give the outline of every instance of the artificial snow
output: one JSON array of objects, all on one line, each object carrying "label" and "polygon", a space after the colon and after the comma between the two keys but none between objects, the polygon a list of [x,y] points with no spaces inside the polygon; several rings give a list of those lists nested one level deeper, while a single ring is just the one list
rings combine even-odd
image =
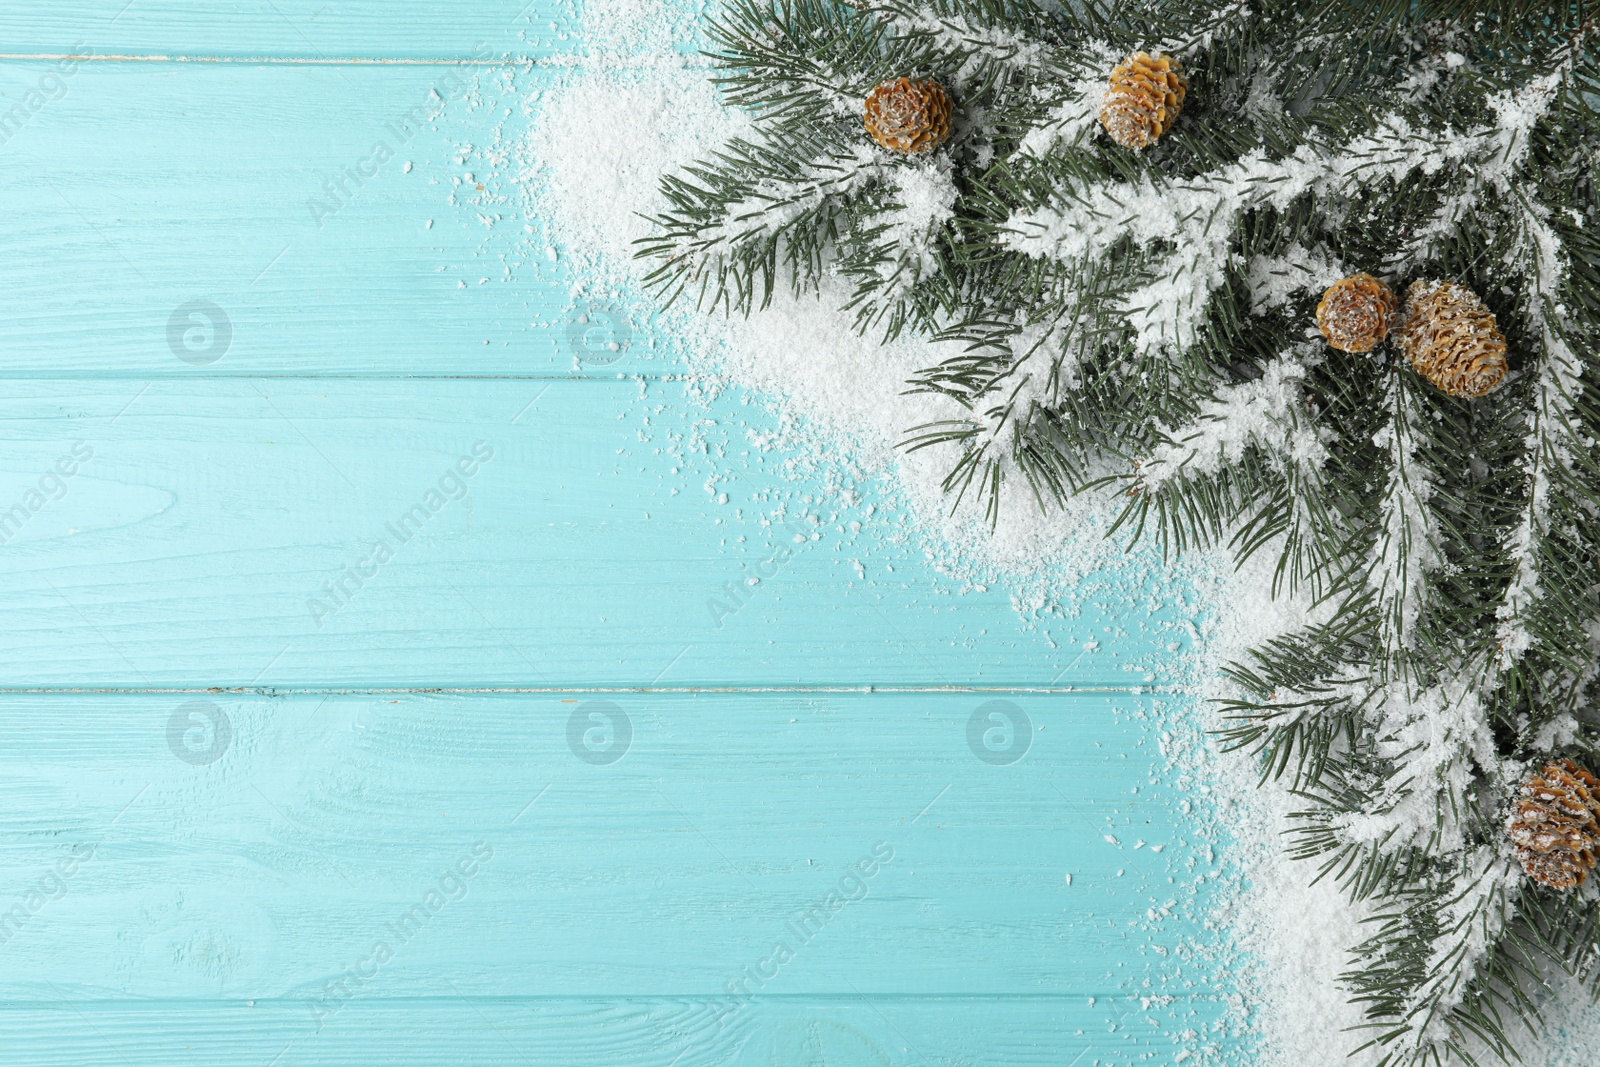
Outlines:
[{"label": "artificial snow", "polygon": [[[731,385],[770,398],[778,428],[752,444],[801,451],[814,471],[844,464],[877,478],[909,510],[947,573],[1007,584],[1019,613],[1034,621],[1077,601],[1096,576],[1118,571],[1129,584],[1157,583],[1166,595],[1200,595],[1182,620],[1184,686],[1162,698],[1163,720],[1150,726],[1179,781],[1196,840],[1217,843],[1223,863],[1207,844],[1194,882],[1219,885],[1207,940],[1191,950],[1219,954],[1237,992],[1228,1024],[1249,1034],[1248,1062],[1287,1067],[1362,1067],[1379,1059],[1372,1049],[1350,1058],[1361,1016],[1337,984],[1368,917],[1328,879],[1308,886],[1314,868],[1285,857],[1281,833],[1302,802],[1276,782],[1260,788],[1249,758],[1219,753],[1203,731],[1216,727],[1208,700],[1235,695],[1220,669],[1263,642],[1307,623],[1316,610],[1302,599],[1271,596],[1275,559],[1268,549],[1238,568],[1219,554],[1194,553],[1177,570],[1165,569],[1147,546],[1130,555],[1103,535],[1120,508],[1115,498],[1090,496],[1044,511],[1018,486],[1005,489],[999,528],[950,509],[941,485],[949,458],[936,449],[907,454],[901,446],[908,428],[967,414],[948,397],[906,391],[907,378],[943,358],[938,346],[909,336],[888,344],[853,333],[842,281],[816,298],[776,294],[771,306],[746,318],[703,315],[681,305],[662,316],[694,379],[710,392]],[[698,7],[665,0],[591,0],[584,12],[586,53],[527,99],[532,131],[509,153],[534,217],[573,277],[574,298],[638,291],[646,265],[633,260],[634,241],[651,234],[648,218],[664,209],[659,177],[751,132],[746,116],[718,102],[706,61],[694,53]],[[1014,246],[1033,255],[1094,259],[1127,238],[1157,250],[1156,281],[1124,301],[1144,346],[1182,345],[1229,266],[1228,221],[1253,203],[1283,203],[1305,191],[1407,173],[1423,151],[1489,161],[1483,182],[1501,181],[1500,162],[1525,149],[1527,128],[1548,101],[1535,96],[1499,101],[1501,125],[1447,138],[1395,124],[1360,143],[1297,158],[1288,169],[1252,156],[1204,184],[1081,189],[1079,200],[1015,219]],[[1297,417],[1304,352],[1285,353],[1262,380],[1221,393],[1190,427],[1176,427],[1140,470],[1145,480],[1210,469],[1248,443],[1269,444],[1282,462],[1314,471],[1324,460],[1321,440]],[[1396,742],[1442,753],[1421,771],[1445,778],[1460,772],[1442,755],[1466,735],[1480,753],[1481,708],[1442,692],[1436,717],[1421,712],[1396,720]],[[1577,987],[1562,987],[1542,1051],[1523,1042],[1526,1064],[1576,1067],[1600,1044],[1600,1018]],[[1272,309],[1343,274],[1345,267],[1320,249],[1245,264],[1256,308]],[[948,216],[955,196],[949,173],[930,165],[897,169],[897,229],[915,235]],[[1040,155],[1060,141],[1096,135],[1097,76],[1086,70],[1082,84],[1024,143]],[[1419,582],[1429,569],[1431,532],[1418,522],[1427,487],[1410,481],[1392,488],[1394,545],[1417,554]],[[1376,819],[1414,831],[1433,815],[1431,791],[1394,793]],[[1197,1037],[1183,1038],[1174,1063],[1233,1062]],[[1509,629],[1537,587],[1528,581],[1509,597],[1504,617]],[[1525,551],[1535,551],[1544,519],[1536,505],[1523,535]],[[1391,590],[1403,625],[1419,589]],[[1554,423],[1565,379],[1539,393]],[[1432,241],[1453,222],[1443,216],[1418,242]],[[1344,828],[1356,838],[1383,830],[1377,824]],[[960,36],[972,30],[946,22],[931,29]],[[1530,244],[1543,239],[1535,218],[1527,224]],[[1027,62],[1027,46],[1017,43],[1011,61]],[[1247,10],[1238,3],[1222,9],[1219,19]]]}]

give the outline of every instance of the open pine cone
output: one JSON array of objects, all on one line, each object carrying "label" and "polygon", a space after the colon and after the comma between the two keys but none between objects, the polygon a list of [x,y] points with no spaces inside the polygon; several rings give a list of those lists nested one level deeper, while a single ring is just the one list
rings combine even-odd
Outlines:
[{"label": "open pine cone", "polygon": [[864,120],[867,130],[878,144],[887,149],[905,154],[920,154],[931,152],[950,137],[953,106],[950,96],[940,84],[932,79],[914,80],[903,77],[879,84],[866,96]]},{"label": "open pine cone", "polygon": [[1102,124],[1116,144],[1131,148],[1144,148],[1166,133],[1171,127],[1181,109],[1187,90],[1187,80],[1179,63],[1167,56],[1136,52],[1113,70],[1100,117]]},{"label": "open pine cone", "polygon": [[1329,345],[1342,351],[1354,353],[1370,352],[1385,338],[1397,318],[1398,302],[1392,291],[1381,281],[1364,272],[1343,279],[1327,289],[1316,310],[1318,324]]},{"label": "open pine cone", "polygon": [[1475,399],[1493,391],[1507,375],[1506,343],[1494,316],[1475,293],[1460,284],[1436,281],[1415,281],[1407,291],[1404,319],[1399,335],[1399,347],[1420,374],[1445,393],[1458,398]]},{"label": "open pine cone", "polygon": [[1519,789],[1520,797],[1507,824],[1507,835],[1525,872],[1539,884],[1552,888],[1567,889],[1582,885],[1600,857],[1600,780],[1572,761],[1563,759],[1547,764],[1541,772],[1530,777]]}]

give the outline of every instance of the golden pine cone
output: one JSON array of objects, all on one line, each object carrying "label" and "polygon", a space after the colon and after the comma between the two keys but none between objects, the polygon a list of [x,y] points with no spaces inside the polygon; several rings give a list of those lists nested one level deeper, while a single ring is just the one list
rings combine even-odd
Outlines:
[{"label": "golden pine cone", "polygon": [[1340,280],[1327,290],[1318,305],[1316,313],[1318,324],[1329,345],[1342,351],[1354,353],[1370,352],[1383,340],[1396,321],[1399,302],[1387,285],[1368,274],[1361,273]]},{"label": "golden pine cone", "polygon": [[1519,789],[1520,798],[1507,825],[1508,837],[1525,872],[1538,883],[1552,888],[1567,889],[1582,885],[1600,856],[1600,780],[1572,761],[1563,759],[1547,764],[1541,772],[1530,777]]},{"label": "golden pine cone", "polygon": [[1453,397],[1472,399],[1486,395],[1500,385],[1507,373],[1506,343],[1493,314],[1471,290],[1452,282],[1416,281],[1407,290],[1404,318],[1399,334],[1399,347],[1417,370],[1435,386]]},{"label": "golden pine cone", "polygon": [[931,152],[950,137],[953,106],[950,96],[940,84],[932,79],[914,80],[903,77],[879,84],[866,96],[864,120],[867,130],[878,144],[887,149],[905,154],[920,154]]},{"label": "golden pine cone", "polygon": [[1187,90],[1187,80],[1181,65],[1170,57],[1137,52],[1113,70],[1101,113],[1100,120],[1114,142],[1125,147],[1144,148],[1166,133],[1172,126],[1182,106]]}]

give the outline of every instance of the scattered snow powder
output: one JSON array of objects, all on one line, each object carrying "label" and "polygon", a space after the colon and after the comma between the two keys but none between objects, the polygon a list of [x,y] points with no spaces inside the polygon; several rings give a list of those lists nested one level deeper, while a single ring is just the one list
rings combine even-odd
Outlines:
[{"label": "scattered snow powder", "polygon": [[[1175,1062],[1245,1062],[1282,1067],[1368,1067],[1378,1054],[1347,1055],[1362,1017],[1336,983],[1369,927],[1330,879],[1308,886],[1311,868],[1285,858],[1281,832],[1303,801],[1275,782],[1259,788],[1251,760],[1218,753],[1204,731],[1214,726],[1207,700],[1234,695],[1219,668],[1262,643],[1316,619],[1327,608],[1270,593],[1275,559],[1269,547],[1238,568],[1218,553],[1197,553],[1167,570],[1148,550],[1128,555],[1102,535],[1119,508],[1111,498],[1081,498],[1063,511],[1041,511],[1022,487],[1005,489],[998,529],[964,514],[951,515],[940,484],[949,460],[934,449],[907,455],[899,446],[907,428],[958,415],[954,402],[934,394],[906,394],[906,379],[942,358],[937,347],[909,337],[888,345],[852,333],[841,290],[802,300],[782,296],[748,320],[703,316],[681,306],[662,315],[656,332],[674,339],[694,386],[709,395],[730,384],[770,398],[778,428],[750,442],[765,449],[803,450],[788,463],[846,486],[837,468],[869,473],[914,515],[935,567],[970,582],[1003,581],[1022,617],[1060,633],[1086,588],[1112,573],[1177,607],[1184,628],[1178,692],[1163,694],[1155,723],[1191,832],[1193,882],[1219,889],[1208,925],[1230,978],[1228,1026],[1249,1036],[1243,1060],[1223,1058],[1192,1030]],[[663,210],[658,177],[750,132],[746,117],[719,104],[697,49],[698,6],[665,0],[590,0],[582,36],[588,54],[542,64],[545,80],[526,100],[533,122],[527,141],[508,150],[527,198],[526,208],[574,279],[574,294],[638,292],[642,265],[632,260],[633,241],[650,233],[646,218]],[[1086,188],[1077,206],[1013,219],[1013,246],[1034,255],[1092,259],[1131,235],[1141,247],[1165,247],[1152,284],[1126,301],[1146,345],[1182,344],[1231,262],[1226,236],[1238,211],[1365,177],[1403,174],[1420,157],[1485,160],[1526,150],[1526,130],[1554,94],[1534,92],[1495,102],[1512,131],[1475,130],[1440,140],[1397,122],[1336,154],[1305,151],[1284,166],[1251,156],[1204,186],[1174,181],[1162,189]],[[1322,462],[1321,440],[1291,417],[1299,387],[1297,355],[1290,352],[1257,381],[1229,389],[1145,465],[1145,476],[1204,466],[1252,441],[1271,443],[1283,461],[1313,467]],[[1575,984],[1552,1006],[1546,1049],[1524,1048],[1526,1063],[1550,1067],[1586,1067],[1600,1043],[1600,1016]],[[1246,264],[1256,306],[1266,310],[1335,279],[1345,268],[1320,249]],[[953,201],[949,174],[934,167],[896,169],[900,225],[913,232],[948,217]],[[1477,754],[1483,709],[1453,693],[1438,695],[1450,714],[1397,718],[1395,743],[1445,751],[1444,735],[1471,737]],[[1092,129],[1104,80],[1087,69],[1077,90],[1028,137],[1027,150],[1039,155]],[[975,38],[979,31],[927,12],[920,23],[941,37]],[[1388,817],[1414,826],[1421,818],[1397,792]],[[1017,64],[1035,59],[1027,44],[996,40]],[[1247,4],[1229,4],[1215,14],[1218,22],[1250,16]],[[1082,633],[1063,642],[1097,655],[1102,643]],[[1425,773],[1448,777],[1459,770],[1440,758]],[[1449,216],[1418,241],[1437,240],[1458,216]],[[1043,386],[1022,380],[1018,396],[1030,403]],[[1397,489],[1414,503],[1425,489],[1412,482]],[[1183,949],[1192,967],[1204,944]],[[1491,162],[1482,181],[1503,180]],[[1058,324],[1032,338],[1049,342]]]}]

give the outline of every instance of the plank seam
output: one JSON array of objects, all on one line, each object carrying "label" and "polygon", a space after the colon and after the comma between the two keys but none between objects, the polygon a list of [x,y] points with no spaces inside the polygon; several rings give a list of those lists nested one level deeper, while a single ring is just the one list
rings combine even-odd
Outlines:
[{"label": "plank seam", "polygon": [[540,60],[531,57],[511,56],[495,59],[455,58],[333,57],[256,56],[252,57],[202,56],[146,54],[7,53],[0,53],[0,61],[39,62],[195,63],[328,66],[352,65],[501,67],[511,65],[540,64]]},{"label": "plank seam", "polygon": [[0,687],[0,696],[103,695],[244,695],[274,696],[305,695],[446,695],[635,694],[989,694],[1037,694],[1041,695],[1108,694],[1140,695],[1184,693],[1178,685],[1101,686],[943,685],[665,686],[547,686],[525,687],[307,687],[279,686],[188,687]]},{"label": "plank seam", "polygon": [[[1043,1001],[1080,1000],[1089,995],[1109,1000],[1143,1000],[1149,994],[1141,991],[1118,991],[1097,987],[1071,992],[922,993],[880,992],[750,993],[751,1001],[876,1000],[922,1001]],[[644,1001],[694,1001],[706,999],[727,999],[726,991],[678,993],[516,994],[471,994],[472,1001],[506,1003]],[[210,1008],[222,1005],[239,1006],[248,1000],[253,1007],[301,1007],[317,998],[263,997],[249,995],[212,998],[107,998],[79,999],[80,1004],[161,1010],[178,1004]],[[396,1004],[417,1003],[458,1003],[461,998],[453,995],[418,995],[378,996],[363,994],[363,1002]],[[0,1000],[0,1011],[56,1008],[60,1001]],[[1225,994],[1188,993],[1170,996],[1173,1001],[1223,1001]]]},{"label": "plank seam", "polygon": [[619,375],[472,373],[437,374],[419,373],[363,373],[247,372],[196,374],[177,372],[154,374],[115,371],[105,373],[86,371],[61,374],[22,372],[11,374],[0,373],[0,381],[28,382],[113,381],[246,381],[254,380],[429,381],[558,381],[615,383],[645,381],[662,383],[692,380],[688,374],[633,374]]}]

